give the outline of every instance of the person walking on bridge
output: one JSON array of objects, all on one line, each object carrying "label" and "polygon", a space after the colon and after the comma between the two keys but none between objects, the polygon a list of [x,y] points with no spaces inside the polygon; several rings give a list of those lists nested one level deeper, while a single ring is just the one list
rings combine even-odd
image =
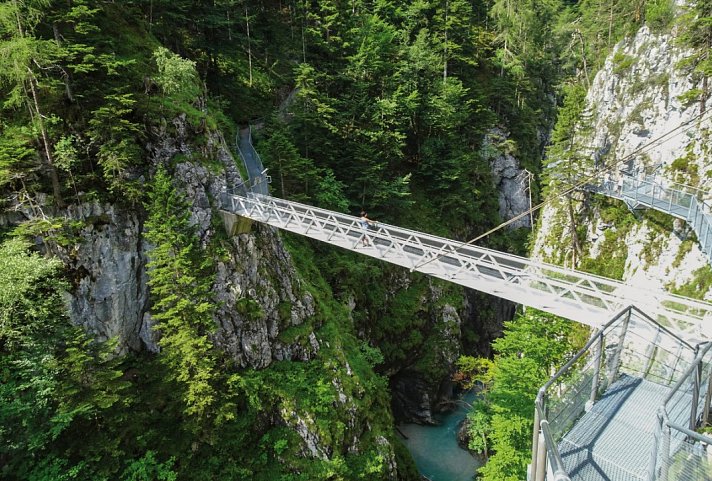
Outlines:
[{"label": "person walking on bridge", "polygon": [[368,232],[369,226],[373,226],[373,222],[368,217],[366,211],[361,211],[360,218],[359,222],[360,222],[363,234],[362,235],[362,242],[364,246],[369,246],[370,244],[368,237]]}]

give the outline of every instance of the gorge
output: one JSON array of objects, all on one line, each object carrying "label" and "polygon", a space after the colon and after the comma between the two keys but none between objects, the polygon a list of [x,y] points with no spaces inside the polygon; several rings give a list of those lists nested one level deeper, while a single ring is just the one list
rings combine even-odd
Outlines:
[{"label": "gorge", "polygon": [[[0,5],[0,192],[0,427],[0,479],[90,479],[419,480],[421,475],[395,426],[405,423],[436,424],[456,392],[476,384],[488,386],[468,416],[470,450],[488,454],[477,479],[496,481],[524,478],[529,460],[534,396],[553,371],[586,341],[587,328],[504,300],[255,223],[229,233],[220,214],[219,196],[250,178],[233,139],[252,124],[253,142],[272,178],[272,195],[356,216],[365,209],[373,220],[459,240],[470,240],[519,215],[524,217],[480,240],[477,244],[637,284],[653,285],[696,299],[712,299],[712,270],[688,226],[650,211],[630,213],[624,203],[582,191],[556,197],[582,176],[607,167],[611,173],[642,171],[710,193],[712,184],[707,108],[710,43],[710,2],[509,0],[341,1],[265,0],[70,2],[31,0]],[[687,121],[686,132],[637,156],[628,155]],[[526,210],[544,200],[547,204],[530,218]],[[414,441],[420,436],[412,426],[402,431]]]}]

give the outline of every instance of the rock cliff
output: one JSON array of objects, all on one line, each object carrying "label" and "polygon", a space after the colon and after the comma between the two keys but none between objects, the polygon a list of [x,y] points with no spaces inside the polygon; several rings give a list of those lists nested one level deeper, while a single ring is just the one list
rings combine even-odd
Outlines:
[{"label": "rock cliff", "polygon": [[[712,161],[707,153],[712,124],[709,116],[699,118],[699,105],[684,103],[684,94],[694,87],[687,72],[677,66],[690,53],[676,44],[674,33],[652,33],[648,27],[642,27],[635,36],[618,43],[594,79],[586,97],[586,107],[579,123],[578,154],[589,159],[588,172],[581,172],[581,176],[597,174],[600,183],[604,180],[604,171],[608,171],[612,182],[625,175],[648,176],[665,186],[677,182],[712,191]],[[648,212],[635,218],[624,214],[625,206],[622,202],[597,200],[583,191],[576,193],[579,219],[585,247],[583,264],[620,264],[619,268],[611,268],[607,274],[615,273],[627,282],[658,288],[664,287],[700,297],[712,298],[712,286],[702,279],[709,267],[694,237],[684,223],[662,214]],[[569,236],[560,234],[567,231],[568,219],[563,207],[555,201],[546,206],[541,214],[533,255],[541,259],[570,264],[570,260],[559,253],[570,251]],[[611,216],[611,204],[620,212]]]}]

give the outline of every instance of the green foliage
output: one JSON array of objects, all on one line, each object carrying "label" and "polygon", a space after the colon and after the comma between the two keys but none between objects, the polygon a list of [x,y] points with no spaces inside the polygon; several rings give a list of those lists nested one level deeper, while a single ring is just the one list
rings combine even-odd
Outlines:
[{"label": "green foliage", "polygon": [[712,73],[712,58],[710,54],[712,42],[712,3],[708,0],[698,0],[682,6],[682,13],[677,20],[679,31],[678,42],[692,50],[692,54],[683,59],[678,66],[691,74],[694,84],[701,80],[701,87],[696,85],[682,97],[687,101],[697,100],[700,104],[700,111],[703,111],[710,94],[710,89],[708,80]]},{"label": "green foliage", "polygon": [[147,451],[143,457],[129,464],[122,475],[122,481],[174,481],[178,478],[176,472],[172,469],[175,462],[175,458],[171,458],[163,463],[157,462],[155,451]]},{"label": "green foliage", "polygon": [[551,372],[565,363],[586,340],[586,329],[572,322],[544,313],[528,309],[526,313],[505,324],[505,334],[492,344],[496,354],[494,360],[467,358],[462,358],[458,361],[459,377],[469,383],[476,381],[484,387],[483,395],[468,416],[471,420],[470,429],[470,441],[474,449],[490,455],[486,464],[478,470],[478,479],[489,480],[518,480],[526,477],[526,466],[529,460],[534,400],[539,388],[549,379]]},{"label": "green foliage", "polygon": [[167,366],[169,377],[181,386],[186,415],[193,416],[200,420],[214,416],[212,409],[216,403],[216,360],[212,344],[208,336],[215,328],[212,316],[214,307],[210,292],[212,277],[205,264],[201,261],[197,245],[197,238],[189,222],[189,210],[186,201],[177,193],[164,169],[160,168],[156,174],[147,205],[150,215],[146,223],[146,237],[154,246],[149,255],[149,284],[154,301],[152,314],[157,323],[162,351],[161,361]]},{"label": "green foliage", "polygon": [[264,311],[259,303],[255,300],[250,298],[245,297],[238,300],[235,306],[237,311],[248,319],[251,320],[259,320],[264,319],[265,315]]},{"label": "green foliage", "polygon": [[[664,25],[666,1],[579,2],[502,0],[481,3],[458,0],[403,2],[263,2],[257,7],[246,1],[132,0],[118,3],[108,2],[30,0],[0,4],[0,90],[3,100],[0,133],[0,188],[4,197],[34,198],[50,191],[58,204],[67,192],[79,201],[107,197],[139,204],[149,190],[147,240],[152,244],[150,273],[153,317],[161,334],[161,354],[134,359],[118,356],[122,371],[140,365],[132,394],[124,392],[116,364],[75,330],[51,327],[67,322],[57,295],[62,288],[48,286],[40,275],[25,292],[35,311],[15,308],[11,325],[20,340],[39,346],[19,355],[2,400],[23,394],[0,432],[12,439],[0,460],[16,478],[57,479],[382,479],[386,467],[375,439],[391,435],[385,380],[372,371],[414,366],[434,379],[444,374],[442,360],[432,353],[445,345],[448,326],[429,323],[436,312],[426,305],[431,285],[418,276],[407,289],[394,288],[403,272],[351,255],[292,241],[291,250],[318,308],[315,318],[281,332],[279,341],[305,343],[315,328],[322,348],[314,362],[282,362],[273,370],[240,372],[210,342],[215,304],[209,292],[213,274],[187,220],[188,209],[161,170],[153,179],[154,158],[177,137],[176,147],[215,164],[215,131],[257,118],[267,118],[258,147],[275,180],[276,194],[344,212],[366,209],[376,218],[464,239],[499,222],[489,161],[501,152],[514,155],[533,172],[539,170],[541,135],[552,124],[554,88],[568,76],[578,76],[566,90],[550,156],[568,169],[553,182],[568,183],[584,162],[567,154],[580,138],[584,78],[591,78],[614,42],[641,24]],[[515,412],[509,418],[494,411],[486,413],[495,429],[485,435],[501,454],[491,465],[506,478],[521,470],[522,457],[510,446],[525,430]],[[334,452],[329,460],[303,459],[298,452],[303,441],[295,434],[293,412],[329,446],[346,446],[355,435],[363,441],[361,455]],[[81,226],[48,219],[22,225],[18,234],[52,236],[60,245],[71,247]],[[547,362],[540,353],[501,362],[508,370],[519,366],[523,376],[501,375],[519,389],[538,381],[539,372],[526,362]],[[339,405],[333,379],[338,379],[370,427],[350,428],[349,407]],[[512,133],[485,152],[482,137],[497,125]],[[492,238],[491,245],[515,249],[523,244],[523,232]],[[262,319],[265,311],[249,298],[236,305],[245,318]],[[287,302],[277,308],[281,323],[292,317]],[[705,28],[691,17],[690,42]],[[459,288],[447,287],[442,299],[462,298]],[[185,132],[174,119],[184,113],[189,123]],[[352,314],[331,298],[355,303]],[[704,49],[693,67],[704,70]],[[353,327],[369,339],[356,340]],[[41,335],[56,333],[52,342]]]},{"label": "green foliage", "polygon": [[681,265],[682,261],[686,255],[690,252],[695,244],[695,240],[687,239],[680,244],[680,247],[671,265],[673,268],[677,268]]},{"label": "green foliage", "polygon": [[199,92],[197,81],[196,63],[190,60],[184,59],[164,47],[160,47],[154,51],[153,56],[157,66],[158,71],[158,75],[153,79],[162,90],[164,94],[170,96],[175,94],[179,94],[183,96],[196,97]]},{"label": "green foliage", "polygon": [[613,65],[614,63],[613,73],[620,75],[625,74],[634,65],[636,61],[635,57],[626,54],[621,51],[623,50],[619,50],[614,53],[613,59]]},{"label": "green foliage", "polygon": [[712,267],[707,265],[698,269],[693,272],[693,278],[688,282],[680,286],[669,286],[674,293],[684,296],[699,299],[704,299],[707,292],[709,292],[712,287]]},{"label": "green foliage", "polygon": [[669,28],[673,21],[675,16],[675,3],[671,0],[647,0],[645,8],[646,8],[645,15],[646,24],[650,26],[653,31],[663,32]]},{"label": "green foliage", "polygon": [[22,176],[23,173],[33,169],[35,166],[35,151],[32,147],[32,143],[33,137],[29,128],[17,126],[7,126],[0,124],[0,189],[15,179]]},{"label": "green foliage", "polygon": [[135,201],[139,199],[139,192],[132,188],[127,177],[128,169],[137,163],[142,153],[137,141],[137,135],[140,131],[139,125],[130,119],[136,101],[133,94],[117,91],[106,95],[106,103],[92,112],[92,117],[88,123],[90,128],[88,132],[92,143],[98,147],[97,158],[103,170],[104,177],[110,185],[110,189],[127,194],[129,198]]},{"label": "green foliage", "polygon": [[0,458],[3,462],[0,470],[2,479],[60,479],[59,473],[74,473],[75,477],[84,478],[84,462],[70,464],[69,459],[92,459],[96,463],[110,463],[111,453],[104,448],[110,445],[105,438],[101,447],[86,447],[82,441],[87,430],[110,411],[128,405],[131,400],[113,354],[113,345],[93,342],[79,329],[73,326],[65,314],[62,294],[67,286],[58,278],[59,262],[28,253],[26,244],[13,238],[0,246],[0,370],[3,380],[0,386]]}]

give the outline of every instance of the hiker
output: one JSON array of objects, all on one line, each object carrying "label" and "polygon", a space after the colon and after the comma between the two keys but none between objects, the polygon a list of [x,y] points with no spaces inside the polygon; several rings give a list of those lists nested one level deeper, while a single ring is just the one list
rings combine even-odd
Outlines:
[{"label": "hiker", "polygon": [[361,211],[360,218],[360,222],[362,229],[363,233],[362,238],[362,242],[364,246],[369,246],[370,244],[367,236],[368,232],[369,226],[373,225],[373,223],[368,217],[366,211]]}]

